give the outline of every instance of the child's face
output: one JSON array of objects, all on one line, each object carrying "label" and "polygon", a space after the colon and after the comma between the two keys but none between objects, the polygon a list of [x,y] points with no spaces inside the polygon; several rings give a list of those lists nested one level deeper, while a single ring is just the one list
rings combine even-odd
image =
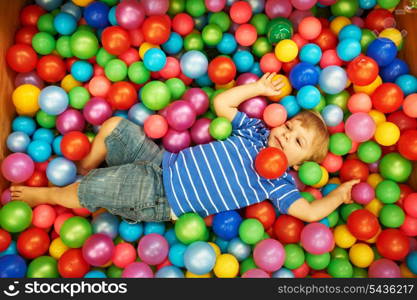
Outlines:
[{"label": "child's face", "polygon": [[314,132],[303,127],[300,119],[293,118],[282,125],[274,128],[270,131],[270,135],[268,141],[268,147],[275,147],[280,149],[286,154],[288,161],[289,166],[293,166],[298,165],[305,161],[306,158],[311,156],[314,150],[312,146],[314,138]]}]

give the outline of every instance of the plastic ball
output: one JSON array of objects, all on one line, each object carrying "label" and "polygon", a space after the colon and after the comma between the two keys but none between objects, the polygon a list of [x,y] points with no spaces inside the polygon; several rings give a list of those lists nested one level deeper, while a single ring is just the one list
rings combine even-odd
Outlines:
[{"label": "plastic ball", "polygon": [[282,40],[276,45],[275,50],[275,54],[279,61],[284,62],[289,62],[293,60],[297,57],[298,53],[298,48],[295,42],[289,39],[286,39]]},{"label": "plastic ball", "polygon": [[387,204],[381,209],[380,214],[380,220],[382,225],[389,228],[397,228],[401,226],[404,222],[405,218],[405,216],[404,212],[401,207],[398,206],[393,204]]},{"label": "plastic ball", "polygon": [[307,109],[311,109],[318,105],[320,101],[320,91],[314,86],[310,85],[306,85],[301,88],[297,93],[296,99],[297,99],[298,104],[303,108]]},{"label": "plastic ball", "polygon": [[102,233],[107,235],[113,239],[116,238],[116,237],[118,233],[119,221],[118,217],[107,212],[103,213],[100,213],[98,216],[94,217],[91,223],[93,230],[94,233]]},{"label": "plastic ball", "polygon": [[317,163],[313,162],[304,162],[301,166],[299,170],[299,177],[302,182],[307,185],[313,185],[318,183],[321,179],[322,175],[322,171]]},{"label": "plastic ball", "polygon": [[239,236],[240,238],[244,243],[252,245],[257,243],[258,242],[262,239],[264,233],[264,229],[262,223],[256,219],[246,219],[240,224],[239,231]]},{"label": "plastic ball", "polygon": [[352,277],[353,273],[353,268],[351,264],[348,259],[340,258],[332,258],[327,268],[327,271],[332,277],[337,278],[347,278]]},{"label": "plastic ball", "polygon": [[45,112],[50,115],[58,115],[64,112],[68,106],[69,102],[68,94],[62,88],[54,86],[45,87],[41,92],[39,96],[39,104],[41,109]]},{"label": "plastic ball", "polygon": [[198,215],[194,213],[188,213],[183,215],[179,218],[175,224],[175,230],[178,240],[184,244],[188,245],[196,241],[202,240],[206,230],[206,226],[203,219]]},{"label": "plastic ball", "polygon": [[221,278],[233,278],[237,276],[239,269],[239,264],[237,260],[233,255],[229,254],[222,254],[217,258],[215,266],[213,270],[216,277]]},{"label": "plastic ball", "polygon": [[405,258],[409,252],[409,241],[407,236],[406,236],[400,231],[396,229],[386,229],[381,232],[382,233],[378,236],[376,244],[378,252],[382,256],[388,259],[397,260],[401,260]]},{"label": "plastic ball", "polygon": [[81,59],[89,59],[96,55],[99,48],[98,40],[94,33],[90,32],[86,30],[78,30],[71,36],[70,45],[72,53],[77,57]]},{"label": "plastic ball", "polygon": [[65,134],[60,144],[62,153],[64,157],[73,161],[77,161],[83,159],[90,151],[91,146],[89,141],[87,137],[83,133],[75,131]]},{"label": "plastic ball", "polygon": [[267,147],[259,152],[255,160],[255,168],[259,175],[265,178],[270,179],[274,179],[280,177],[284,173],[287,168],[288,162],[286,157],[283,151],[277,148]]},{"label": "plastic ball", "polygon": [[55,185],[60,186],[64,186],[72,183],[75,181],[77,169],[74,163],[64,158],[59,158],[59,157],[52,160],[48,165],[47,171],[46,171],[49,182],[50,181]]},{"label": "plastic ball", "polygon": [[90,223],[86,219],[81,217],[76,216],[68,219],[64,222],[60,230],[60,236],[64,244],[71,248],[78,248],[82,246],[87,239],[91,236],[92,232],[92,228]]},{"label": "plastic ball", "polygon": [[12,95],[13,103],[15,106],[18,114],[23,115],[32,116],[39,110],[38,99],[40,92],[39,88],[33,85],[29,84],[25,84],[20,86],[14,91]]},{"label": "plastic ball", "polygon": [[124,268],[131,263],[135,262],[136,256],[136,251],[132,244],[128,243],[119,243],[121,244],[117,244],[114,248],[114,252],[113,256],[112,261],[114,265],[120,268]]},{"label": "plastic ball", "polygon": [[347,80],[346,72],[342,68],[338,66],[329,66],[324,69],[320,72],[319,83],[320,87],[325,93],[330,94],[337,94],[342,91],[343,91],[346,86]]},{"label": "plastic ball", "polygon": [[353,141],[358,142],[364,142],[368,140],[373,137],[375,132],[376,126],[374,121],[367,113],[359,112],[353,114],[346,120],[345,127],[346,133]]},{"label": "plastic ball", "polygon": [[186,52],[180,59],[181,70],[186,76],[194,79],[195,78],[201,77],[203,75],[207,72],[208,65],[208,61],[206,56],[201,52],[199,51],[194,50]]},{"label": "plastic ball", "polygon": [[84,276],[89,270],[89,266],[87,262],[83,258],[81,249],[70,249],[62,255],[58,261],[58,271],[62,278],[79,278]]},{"label": "plastic ball", "polygon": [[302,266],[305,260],[305,258],[304,251],[300,245],[294,244],[288,244],[284,246],[285,252],[285,256],[284,267],[293,270],[291,269],[296,269]]},{"label": "plastic ball", "polygon": [[74,78],[78,81],[83,82],[89,81],[93,75],[93,67],[90,63],[83,61],[77,61],[72,65],[71,69],[71,73]]},{"label": "plastic ball", "polygon": [[223,117],[218,117],[211,122],[209,128],[210,135],[215,139],[220,140],[224,140],[228,138],[232,132],[232,127],[231,122],[227,119]]},{"label": "plastic ball", "polygon": [[170,23],[170,19],[168,19],[160,15],[156,16],[157,15],[146,18],[142,25],[142,31],[144,35],[145,41],[156,45],[160,45],[164,43],[169,39],[171,22]]},{"label": "plastic ball", "polygon": [[410,117],[415,118],[417,117],[417,111],[415,108],[417,101],[417,93],[415,93],[408,95],[404,100],[403,105],[403,109],[405,114]]},{"label": "plastic ball", "polygon": [[396,263],[391,260],[383,258],[376,260],[370,265],[369,269],[368,274],[370,278],[396,278],[401,277],[400,270],[400,269]]},{"label": "plastic ball", "polygon": [[144,123],[144,130],[147,136],[154,139],[162,138],[167,132],[168,130],[168,123],[165,118],[159,115],[152,115],[147,118]]},{"label": "plastic ball", "polygon": [[310,63],[314,65],[318,63],[320,61],[322,54],[320,47],[315,44],[309,43],[311,44],[307,44],[301,48],[300,55],[300,61]]},{"label": "plastic ball", "polygon": [[122,27],[128,30],[132,30],[140,27],[145,19],[145,10],[142,3],[140,3],[133,1],[125,1],[117,5],[116,10],[116,19],[118,24]]},{"label": "plastic ball", "polygon": [[22,73],[30,72],[34,70],[38,61],[36,52],[29,45],[21,44],[16,44],[9,48],[6,54],[6,59],[7,63],[14,71]]},{"label": "plastic ball", "polygon": [[17,248],[19,253],[25,258],[29,259],[33,259],[42,255],[46,253],[49,247],[50,240],[48,234],[42,229],[33,227],[26,230],[19,235],[17,242]]},{"label": "plastic ball", "polygon": [[316,68],[315,69],[314,65],[308,62],[301,62],[292,68],[290,72],[289,77],[291,84],[295,89],[299,90],[303,87],[307,85],[314,85],[318,84],[320,75]]},{"label": "plastic ball", "polygon": [[100,125],[106,120],[111,117],[112,113],[112,111],[111,107],[108,102],[104,99],[97,97],[95,97],[90,99],[84,107],[83,110],[83,115],[87,122],[88,122],[93,125]]},{"label": "plastic ball", "polygon": [[403,207],[405,211],[407,214],[408,215],[414,218],[417,218],[417,206],[415,205],[417,202],[417,195],[416,193],[412,193],[405,197],[405,198],[403,201]]},{"label": "plastic ball", "polygon": [[7,139],[7,146],[10,151],[15,152],[26,152],[26,150],[29,144],[30,144],[30,140],[29,136],[25,133],[20,131],[17,131],[10,134]]},{"label": "plastic ball", "polygon": [[0,278],[22,278],[26,275],[27,269],[27,267],[25,261],[22,257],[18,255],[11,254],[9,255],[5,255],[1,257],[0,258]]},{"label": "plastic ball", "polygon": [[230,58],[222,56],[218,56],[209,63],[208,68],[208,74],[210,79],[215,83],[221,85],[229,83],[235,77],[236,73],[236,66],[234,62]]},{"label": "plastic ball", "polygon": [[11,154],[4,159],[1,166],[2,173],[5,178],[10,181],[16,183],[20,183],[25,181],[30,178],[34,170],[34,163],[32,159],[27,155],[23,153],[15,153]]},{"label": "plastic ball", "polygon": [[145,107],[143,103],[136,103],[129,109],[128,114],[128,119],[134,123],[138,125],[143,126],[145,122],[154,112],[146,107]]},{"label": "plastic ball", "polygon": [[379,144],[383,146],[390,146],[396,144],[400,137],[400,131],[398,127],[394,123],[388,122],[384,122],[382,123],[377,125],[375,133],[375,139],[378,143]]},{"label": "plastic ball", "polygon": [[129,34],[126,30],[119,26],[110,26],[112,27],[107,27],[103,30],[101,40],[103,47],[109,54],[116,55],[120,55],[126,52],[129,48],[131,43]]},{"label": "plastic ball", "polygon": [[321,114],[327,126],[336,126],[342,122],[343,120],[343,111],[339,106],[332,104],[330,104],[325,107],[321,112]]},{"label": "plastic ball", "polygon": [[209,272],[214,268],[216,261],[216,255],[214,250],[211,245],[205,242],[197,241],[188,246],[184,254],[184,264],[186,269],[191,272],[197,275],[201,275],[205,274]]},{"label": "plastic ball", "polygon": [[281,243],[273,239],[265,239],[256,245],[253,256],[254,256],[254,260],[257,266],[268,272],[273,272],[279,270],[282,266],[284,262],[285,258],[285,252],[284,248]]},{"label": "plastic ball", "polygon": [[238,213],[234,211],[223,212],[219,213],[214,216],[213,221],[212,227],[215,234],[221,238],[225,240],[230,240],[234,238],[238,235],[239,229],[242,219]]},{"label": "plastic ball", "polygon": [[24,202],[20,201],[11,201],[3,206],[0,212],[0,221],[1,227],[11,233],[20,232],[24,230],[31,224],[32,218],[32,211],[28,204]]},{"label": "plastic ball", "polygon": [[167,121],[170,126],[174,129],[178,131],[183,131],[191,127],[194,123],[196,119],[196,114],[194,109],[191,103],[187,101],[183,100],[178,100],[173,103],[168,107],[167,112]]},{"label": "plastic ball", "polygon": [[84,131],[85,121],[81,112],[77,110],[73,109],[67,109],[66,111],[59,115],[56,121],[56,127],[58,131],[62,134],[65,134],[71,131]]},{"label": "plastic ball", "polygon": [[167,62],[165,53],[161,50],[157,48],[154,48],[150,49],[145,53],[144,60],[145,67],[149,70],[154,72],[162,70]]},{"label": "plastic ball", "polygon": [[48,160],[52,152],[51,145],[48,143],[44,141],[39,140],[35,140],[30,143],[27,150],[28,155],[31,157],[34,162],[43,162]]},{"label": "plastic ball", "polygon": [[322,254],[330,251],[334,246],[335,242],[333,236],[327,226],[320,223],[311,223],[304,227],[301,233],[301,243],[304,248],[310,253],[315,254]]},{"label": "plastic ball", "polygon": [[102,234],[94,234],[89,237],[85,242],[82,247],[83,258],[85,259],[88,264],[95,266],[101,266],[105,264],[112,258],[114,251],[114,247],[113,242],[109,236]]},{"label": "plastic ball", "polygon": [[166,258],[168,254],[168,244],[165,238],[158,234],[153,233],[144,236],[139,242],[138,247],[138,254],[141,259],[146,263],[152,265],[156,265],[162,263]]},{"label": "plastic ball", "polygon": [[395,83],[396,84],[399,86],[404,93],[405,96],[407,96],[413,93],[416,93],[417,91],[417,79],[415,76],[408,74],[404,74],[406,75],[401,75],[396,78]]},{"label": "plastic ball", "polygon": [[351,213],[347,219],[347,226],[350,232],[357,238],[361,240],[368,240],[376,235],[380,229],[378,221],[376,217],[370,212],[364,209],[360,209]]},{"label": "plastic ball", "polygon": [[385,38],[377,38],[369,44],[367,50],[366,55],[372,58],[377,62],[380,67],[384,67],[388,65],[393,61],[397,54],[397,48],[393,41],[389,39]]},{"label": "plastic ball", "polygon": [[256,27],[251,24],[243,24],[238,27],[238,28],[235,33],[235,37],[238,44],[242,46],[253,46],[256,41],[258,36],[257,35]]},{"label": "plastic ball", "polygon": [[172,129],[168,129],[167,133],[165,135],[162,140],[163,145],[167,151],[174,153],[177,153],[182,150],[190,146],[191,144],[191,137],[189,132],[188,131],[184,131],[180,132]]}]

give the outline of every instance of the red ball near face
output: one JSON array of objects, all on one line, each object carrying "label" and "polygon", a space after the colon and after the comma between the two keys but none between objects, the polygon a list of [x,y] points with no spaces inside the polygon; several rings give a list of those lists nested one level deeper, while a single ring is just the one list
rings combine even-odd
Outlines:
[{"label": "red ball near face", "polygon": [[265,178],[270,179],[275,179],[283,175],[288,166],[288,161],[286,156],[283,151],[277,148],[271,147],[267,147],[259,152],[255,160],[255,168],[259,175]]}]

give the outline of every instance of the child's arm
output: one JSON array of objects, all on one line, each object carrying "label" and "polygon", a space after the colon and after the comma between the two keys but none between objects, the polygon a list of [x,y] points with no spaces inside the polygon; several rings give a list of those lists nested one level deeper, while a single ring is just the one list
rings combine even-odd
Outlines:
[{"label": "child's arm", "polygon": [[271,81],[276,74],[277,73],[265,73],[257,82],[251,83],[234,87],[227,90],[215,97],[214,102],[214,106],[217,116],[226,118],[230,121],[233,120],[237,112],[237,108],[240,104],[246,100],[260,95],[265,96],[276,96],[281,93],[281,89],[283,85],[280,80]]},{"label": "child's arm", "polygon": [[307,222],[315,222],[320,220],[326,217],[343,203],[347,204],[352,203],[351,196],[351,190],[354,185],[360,182],[360,180],[356,179],[345,182],[342,184],[333,191],[326,196],[321,199],[317,199],[310,203],[306,199],[302,198],[296,201],[289,207],[288,214]]}]

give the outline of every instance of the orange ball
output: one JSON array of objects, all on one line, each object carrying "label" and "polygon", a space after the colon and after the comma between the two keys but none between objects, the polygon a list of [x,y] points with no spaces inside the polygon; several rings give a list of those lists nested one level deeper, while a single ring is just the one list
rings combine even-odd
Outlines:
[{"label": "orange ball", "polygon": [[351,113],[363,112],[368,113],[372,108],[372,102],[370,96],[365,93],[356,93],[350,97],[348,101],[348,108]]},{"label": "orange ball", "polygon": [[109,91],[111,86],[111,82],[104,76],[94,76],[90,81],[88,85],[88,89],[90,93],[92,96],[105,98],[107,95]]},{"label": "orange ball", "polygon": [[235,37],[238,44],[242,46],[250,46],[254,44],[257,38],[257,32],[255,27],[251,24],[243,24],[238,27],[235,33]]},{"label": "orange ball", "polygon": [[302,38],[309,40],[311,40],[317,38],[320,34],[322,30],[322,25],[319,19],[311,16],[311,17],[304,18],[300,23],[298,29],[300,34]]},{"label": "orange ball", "polygon": [[265,109],[263,113],[263,119],[266,124],[271,127],[276,127],[282,125],[287,119],[287,112],[284,106],[280,104],[276,103],[275,103],[268,105]]},{"label": "orange ball", "polygon": [[144,125],[144,130],[146,135],[151,138],[156,139],[162,138],[166,133],[168,130],[168,125],[167,121],[163,116],[155,114],[150,116],[145,120]]},{"label": "orange ball", "polygon": [[403,107],[404,113],[408,116],[413,118],[417,118],[417,93],[413,93],[413,94],[408,95],[405,99],[403,103]]},{"label": "orange ball", "polygon": [[277,58],[273,52],[263,55],[260,61],[260,67],[263,73],[265,73],[270,72],[270,73],[274,72],[278,73],[280,70],[282,66],[282,64]]}]

